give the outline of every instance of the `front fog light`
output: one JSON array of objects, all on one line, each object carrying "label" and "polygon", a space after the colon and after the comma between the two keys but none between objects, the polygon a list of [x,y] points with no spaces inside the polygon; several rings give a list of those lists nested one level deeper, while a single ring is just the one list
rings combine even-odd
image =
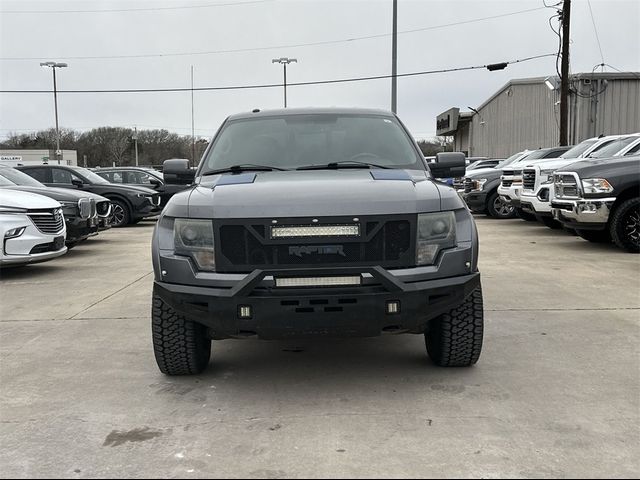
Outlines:
[{"label": "front fog light", "polygon": [[433,264],[440,250],[455,247],[456,243],[455,216],[453,211],[442,212],[418,215],[418,227],[416,249],[416,261],[417,265],[426,265]]},{"label": "front fog light", "polygon": [[5,239],[9,239],[18,237],[22,235],[26,229],[26,227],[22,226],[24,227],[19,227],[11,229],[6,231],[4,237]]},{"label": "front fog light", "polygon": [[215,261],[213,231],[213,225],[211,220],[187,219],[176,219],[174,223],[174,247],[176,255],[182,255],[191,257],[200,270],[212,271],[215,270]]}]

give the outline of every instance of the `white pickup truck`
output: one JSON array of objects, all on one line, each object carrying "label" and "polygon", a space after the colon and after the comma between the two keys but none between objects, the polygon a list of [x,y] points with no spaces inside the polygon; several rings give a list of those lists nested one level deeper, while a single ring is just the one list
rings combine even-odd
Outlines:
[{"label": "white pickup truck", "polygon": [[527,218],[522,213],[520,206],[520,196],[522,189],[522,169],[524,165],[530,165],[548,159],[558,158],[562,154],[567,151],[569,147],[551,147],[530,151],[507,167],[503,168],[503,173],[501,179],[501,183],[497,190],[503,202],[511,205],[516,208],[520,216]]},{"label": "white pickup truck", "polygon": [[520,207],[526,213],[534,216],[550,228],[560,228],[560,223],[553,219],[551,205],[554,194],[553,176],[554,172],[583,158],[608,158],[634,154],[640,150],[640,134],[634,134],[609,136],[598,139],[590,139],[584,142],[592,143],[581,155],[576,156],[576,152],[572,153],[575,148],[580,147],[582,143],[577,146],[556,160],[545,161],[534,164],[527,162],[522,171],[522,189],[520,197]]}]

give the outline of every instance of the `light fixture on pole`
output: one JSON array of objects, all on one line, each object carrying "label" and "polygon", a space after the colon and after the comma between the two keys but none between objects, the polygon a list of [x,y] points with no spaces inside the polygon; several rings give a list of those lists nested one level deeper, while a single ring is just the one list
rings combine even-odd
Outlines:
[{"label": "light fixture on pole", "polygon": [[291,63],[297,63],[297,59],[293,58],[281,57],[282,58],[272,60],[272,63],[278,63],[283,65],[284,69],[284,108],[288,107],[287,106],[287,95],[286,91],[287,83],[287,65]]},{"label": "light fixture on pole", "polygon": [[546,77],[544,81],[545,85],[549,88],[549,90],[553,91],[558,89],[560,85],[559,84],[560,82],[557,76],[551,76],[550,77]]},{"label": "light fixture on pole", "polygon": [[54,101],[55,111],[56,137],[56,148],[55,157],[60,165],[61,158],[60,141],[58,118],[57,97],[56,70],[56,68],[65,68],[69,66],[65,63],[61,63],[49,61],[49,62],[41,62],[39,66],[52,68],[53,72]]}]

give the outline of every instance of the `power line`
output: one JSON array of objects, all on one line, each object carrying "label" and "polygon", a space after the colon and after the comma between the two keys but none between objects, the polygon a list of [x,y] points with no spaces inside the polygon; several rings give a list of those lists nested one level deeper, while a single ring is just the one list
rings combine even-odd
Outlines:
[{"label": "power line", "polygon": [[248,0],[250,1],[238,2],[221,3],[198,5],[193,5],[169,7],[153,7],[143,8],[121,9],[86,10],[2,10],[0,13],[5,14],[57,14],[80,13],[101,13],[138,12],[172,10],[208,8],[227,6],[236,6],[269,2],[275,1],[273,0]]},{"label": "power line", "polygon": [[605,62],[601,44],[599,37],[591,4],[590,0],[587,0],[588,5],[593,25],[595,34],[599,49],[601,57],[602,63],[604,64]]},{"label": "power line", "polygon": [[[58,90],[58,93],[143,93],[187,92],[192,90],[189,86],[184,88],[129,89],[78,90]],[[355,77],[340,79],[313,81],[289,83],[288,86],[305,86],[327,84],[349,83],[354,82],[384,79],[389,79],[393,75],[374,75],[376,76]],[[236,90],[282,87],[281,83],[273,83],[269,84],[240,85],[230,86],[206,87],[197,87],[192,91],[207,91]],[[482,65],[450,68],[406,73],[397,75],[397,77],[405,77],[420,76],[424,75],[481,69],[486,69],[489,64]],[[550,53],[503,62],[507,65],[524,62],[536,59],[547,57],[556,56],[556,53]],[[51,90],[0,90],[0,93],[11,94],[15,94],[26,93],[30,94],[43,93],[50,94]]]},{"label": "power line", "polygon": [[[294,48],[337,44],[365,40],[389,37],[393,33],[385,33],[372,35],[340,39],[315,42],[279,45],[208,51],[144,54],[117,55],[95,56],[77,56],[49,55],[45,57],[0,57],[1,61],[28,61],[41,60],[47,58],[61,58],[67,60],[115,59],[142,58],[176,57],[185,56],[196,56],[247,52]],[[544,9],[546,7],[537,7],[503,14],[432,26],[414,29],[399,31],[398,34],[409,34],[445,28],[512,16]]]}]

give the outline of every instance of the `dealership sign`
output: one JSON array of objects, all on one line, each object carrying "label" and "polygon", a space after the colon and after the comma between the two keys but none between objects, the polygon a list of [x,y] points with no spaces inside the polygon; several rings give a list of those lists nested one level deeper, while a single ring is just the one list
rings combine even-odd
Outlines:
[{"label": "dealership sign", "polygon": [[4,161],[11,162],[21,162],[22,160],[22,156],[10,155],[0,155],[0,162]]},{"label": "dealership sign", "polygon": [[440,136],[444,136],[453,134],[457,129],[458,125],[459,113],[459,108],[453,108],[437,116],[436,135]]}]

